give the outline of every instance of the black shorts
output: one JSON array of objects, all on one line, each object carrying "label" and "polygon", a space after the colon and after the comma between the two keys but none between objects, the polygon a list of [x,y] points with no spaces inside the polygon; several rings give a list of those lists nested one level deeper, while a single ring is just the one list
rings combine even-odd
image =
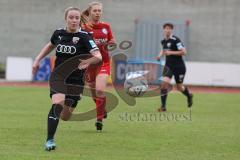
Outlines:
[{"label": "black shorts", "polygon": [[[65,81],[66,86],[60,86],[64,88],[59,90],[61,90],[70,91],[65,94],[65,100],[64,104],[67,106],[70,106],[74,108],[76,107],[78,102],[81,98],[81,94],[83,93],[84,85],[84,81],[83,74],[77,71],[74,71]],[[52,95],[59,93],[51,89],[50,90],[50,98],[52,98]],[[66,87],[67,85],[71,85],[71,88]],[[78,89],[75,90],[75,88],[76,88]],[[74,90],[74,93],[73,91]]]},{"label": "black shorts", "polygon": [[[81,95],[78,96],[74,95],[65,95],[65,100],[64,104],[67,106],[69,106],[73,108],[75,108],[76,107],[79,100],[81,100]],[[50,98],[52,98],[52,95],[57,94],[57,92],[50,90]]]},{"label": "black shorts", "polygon": [[173,75],[175,80],[175,81],[177,84],[182,83],[183,83],[185,77],[186,69],[185,65],[177,66],[167,66],[167,64],[164,68],[163,75],[163,77],[167,77],[171,79]]}]

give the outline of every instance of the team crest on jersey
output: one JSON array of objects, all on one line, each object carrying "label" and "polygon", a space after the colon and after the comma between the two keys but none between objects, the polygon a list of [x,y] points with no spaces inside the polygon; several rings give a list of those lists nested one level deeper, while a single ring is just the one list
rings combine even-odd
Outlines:
[{"label": "team crest on jersey", "polygon": [[103,28],[102,31],[102,33],[107,34],[108,32],[106,28]]},{"label": "team crest on jersey", "polygon": [[169,43],[171,42],[167,43],[167,47],[170,48],[171,47],[171,43]]},{"label": "team crest on jersey", "polygon": [[80,38],[78,37],[73,37],[73,39],[72,40],[74,44],[77,44]]}]

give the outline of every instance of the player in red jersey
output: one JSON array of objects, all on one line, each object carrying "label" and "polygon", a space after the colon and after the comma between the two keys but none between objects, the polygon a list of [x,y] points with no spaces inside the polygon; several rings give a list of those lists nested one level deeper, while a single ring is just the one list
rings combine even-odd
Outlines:
[{"label": "player in red jersey", "polygon": [[[109,24],[102,22],[101,23],[102,11],[102,3],[96,2],[92,2],[86,10],[82,12],[81,19],[81,27],[85,30],[92,34],[94,40],[100,50],[102,57],[103,65],[99,68],[89,68],[86,75],[86,80],[85,80],[92,89],[92,93],[92,96],[96,104],[97,116],[97,120],[95,124],[97,130],[102,130],[102,129],[103,123],[102,125],[103,118],[107,118],[107,113],[105,109],[106,101],[106,97],[104,93],[104,92],[106,88],[108,79],[110,75],[110,57],[108,51],[108,45],[115,45],[115,41]],[[93,90],[95,87],[96,91],[94,90]]]}]

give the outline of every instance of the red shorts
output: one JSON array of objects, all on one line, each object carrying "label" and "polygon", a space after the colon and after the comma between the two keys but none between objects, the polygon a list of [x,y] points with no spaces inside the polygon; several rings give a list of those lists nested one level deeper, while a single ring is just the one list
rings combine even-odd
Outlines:
[{"label": "red shorts", "polygon": [[88,68],[85,73],[85,81],[89,83],[94,82],[95,82],[96,78],[97,75],[100,74],[105,74],[110,75],[110,65],[109,63],[107,64],[102,64],[101,66],[93,67]]}]

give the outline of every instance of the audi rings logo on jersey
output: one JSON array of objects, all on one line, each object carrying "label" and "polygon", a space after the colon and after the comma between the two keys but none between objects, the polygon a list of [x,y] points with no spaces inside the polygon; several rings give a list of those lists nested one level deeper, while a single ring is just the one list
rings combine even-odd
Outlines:
[{"label": "audi rings logo on jersey", "polygon": [[60,45],[57,45],[56,51],[60,53],[73,54],[77,53],[76,52],[76,47],[72,46],[63,45],[59,44]]}]

